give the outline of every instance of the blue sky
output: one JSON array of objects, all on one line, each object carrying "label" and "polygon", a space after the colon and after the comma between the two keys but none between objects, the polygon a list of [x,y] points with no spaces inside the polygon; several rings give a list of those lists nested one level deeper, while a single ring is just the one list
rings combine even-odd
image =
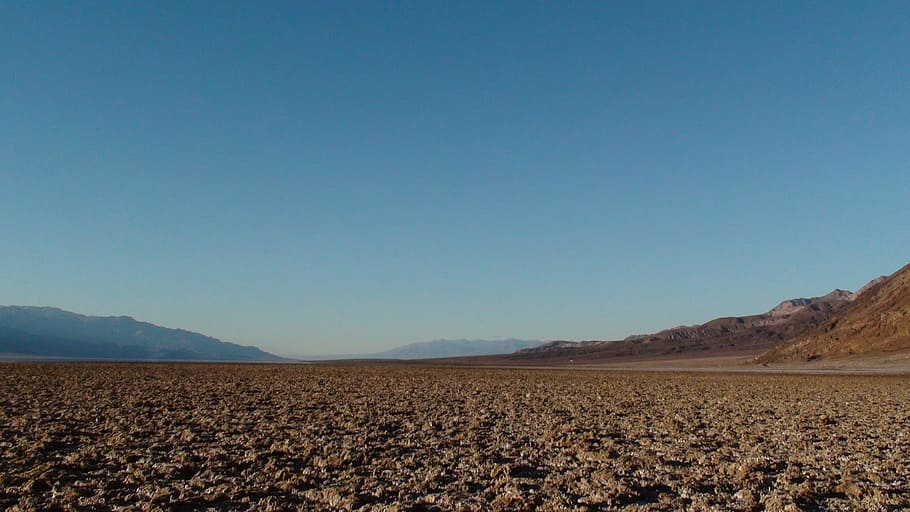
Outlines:
[{"label": "blue sky", "polygon": [[910,262],[910,4],[903,2],[362,2],[5,2],[0,14],[0,304],[52,305],[88,314],[125,314],[283,353],[363,352],[434,338],[610,339],[721,316],[763,312],[784,298],[824,294],[835,287],[856,289],[868,280]]}]

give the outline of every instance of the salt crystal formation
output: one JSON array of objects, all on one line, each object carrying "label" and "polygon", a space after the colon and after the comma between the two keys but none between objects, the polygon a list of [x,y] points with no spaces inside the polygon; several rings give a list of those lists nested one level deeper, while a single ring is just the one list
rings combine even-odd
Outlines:
[{"label": "salt crystal formation", "polygon": [[283,365],[0,364],[0,510],[576,510],[893,510],[910,508],[910,389],[907,378],[560,371]]}]

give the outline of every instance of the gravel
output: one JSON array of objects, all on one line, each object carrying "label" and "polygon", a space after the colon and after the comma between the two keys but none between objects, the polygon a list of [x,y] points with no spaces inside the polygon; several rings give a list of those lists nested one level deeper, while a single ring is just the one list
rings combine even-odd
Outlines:
[{"label": "gravel", "polygon": [[910,506],[910,378],[896,377],[466,369],[381,366],[345,367],[304,365],[94,364],[17,363],[0,365],[0,510],[400,510],[899,510]]}]

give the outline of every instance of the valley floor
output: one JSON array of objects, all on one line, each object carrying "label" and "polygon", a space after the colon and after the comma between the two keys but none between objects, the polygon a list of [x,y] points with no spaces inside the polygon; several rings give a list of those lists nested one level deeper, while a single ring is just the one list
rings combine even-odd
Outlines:
[{"label": "valley floor", "polygon": [[[451,358],[400,362],[399,364],[451,367],[546,369],[585,369],[615,371],[755,373],[792,374],[888,375],[910,375],[910,352],[889,353],[862,357],[829,358],[808,362],[758,364],[755,358],[764,353],[763,349],[751,351],[739,351],[714,355],[685,354],[672,356],[630,357],[604,357],[590,356],[574,359],[558,353],[552,357],[524,357],[514,354],[490,356]],[[349,364],[350,362],[337,361],[333,364]],[[390,364],[382,361],[378,364]],[[352,362],[359,365],[364,362]]]},{"label": "valley floor", "polygon": [[910,508],[910,380],[904,376],[789,375],[778,374],[435,368],[422,366],[18,363],[0,365],[0,508],[12,510],[84,509],[105,510],[656,510],[894,510]]}]

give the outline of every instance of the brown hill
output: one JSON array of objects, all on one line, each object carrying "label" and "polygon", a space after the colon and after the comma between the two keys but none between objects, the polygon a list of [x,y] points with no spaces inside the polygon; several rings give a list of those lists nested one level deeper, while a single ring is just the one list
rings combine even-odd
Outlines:
[{"label": "brown hill", "polygon": [[910,264],[886,278],[874,281],[857,295],[853,301],[822,324],[812,328],[780,346],[770,350],[759,358],[759,362],[767,363],[772,362],[807,361],[823,358],[833,358],[855,356],[866,357],[910,350]]},{"label": "brown hill", "polygon": [[782,302],[766,313],[739,317],[723,317],[698,325],[677,327],[647,335],[634,335],[622,340],[610,341],[586,341],[582,342],[554,341],[541,346],[498,357],[496,362],[506,364],[532,364],[601,363],[628,360],[638,360],[737,355],[757,355],[814,326],[822,325],[834,314],[848,305],[855,295],[849,291],[835,290],[821,297],[793,299]]}]

